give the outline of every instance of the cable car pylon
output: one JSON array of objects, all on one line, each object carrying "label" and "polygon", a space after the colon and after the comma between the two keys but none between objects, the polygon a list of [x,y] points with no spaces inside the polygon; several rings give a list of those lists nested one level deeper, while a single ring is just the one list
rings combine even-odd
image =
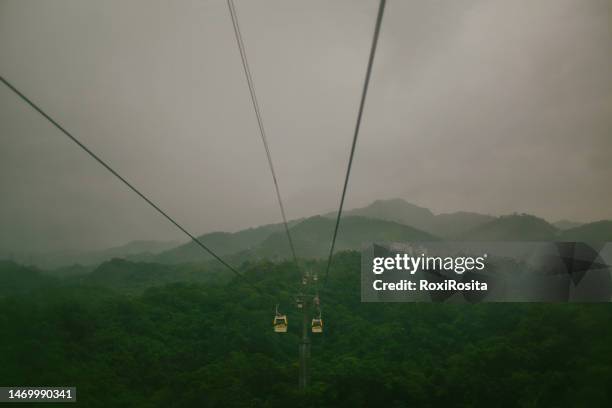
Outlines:
[{"label": "cable car pylon", "polygon": [[[302,312],[302,333],[299,345],[299,373],[298,384],[300,390],[304,390],[308,387],[310,380],[311,339],[310,338],[310,330],[314,333],[322,333],[323,328],[318,294],[312,294],[312,285],[318,283],[317,275],[306,272],[303,275],[302,282],[303,290],[298,296],[296,300],[297,306]],[[313,317],[311,322],[311,308],[314,312],[318,312],[318,317]]]},{"label": "cable car pylon", "polygon": [[303,315],[302,324],[302,336],[299,345],[299,372],[298,385],[300,390],[304,390],[308,387],[309,381],[309,371],[311,352],[311,342],[309,336],[309,315],[310,303],[307,298],[303,304],[302,311]]}]

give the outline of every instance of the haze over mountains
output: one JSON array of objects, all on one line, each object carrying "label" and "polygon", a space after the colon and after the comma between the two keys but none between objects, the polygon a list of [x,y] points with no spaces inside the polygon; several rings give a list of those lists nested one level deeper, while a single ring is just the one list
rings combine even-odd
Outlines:
[{"label": "haze over mountains", "polygon": [[[435,215],[428,209],[407,202],[401,199],[391,199],[389,200],[378,200],[365,207],[354,209],[344,212],[344,216],[359,216],[389,221],[405,225],[409,225],[438,236],[447,238],[455,236],[477,226],[493,220],[496,217],[476,213],[466,212],[459,212]],[[326,214],[327,217],[335,218],[338,213],[335,212]]]},{"label": "haze over mountains", "polygon": [[146,259],[155,254],[157,254],[180,245],[180,242],[172,241],[138,240],[127,243],[127,244],[100,250],[82,251],[65,251],[42,253],[10,253],[0,254],[0,259],[5,258],[14,260],[26,264],[31,264],[46,268],[55,268],[73,264],[88,265],[95,265],[110,259],[134,256]]},{"label": "haze over mountains", "polygon": [[[570,221],[563,221],[555,225],[533,215],[521,214],[494,216],[469,212],[458,212],[443,214],[434,214],[428,209],[407,202],[401,199],[376,200],[366,207],[349,210],[344,213],[337,241],[337,250],[360,249],[363,243],[378,241],[480,240],[489,241],[509,240],[514,241],[562,240],[573,241],[612,241],[612,221],[600,221],[581,225]],[[174,242],[139,241],[118,247],[96,252],[51,254],[24,261],[45,268],[54,268],[77,264],[94,266],[112,258],[124,258],[128,260],[167,264],[195,263],[210,260],[210,256],[192,242],[180,245]],[[290,251],[282,224],[269,224],[232,233],[215,232],[202,235],[198,238],[221,256],[229,256],[238,261],[268,258],[275,260],[289,258]],[[335,212],[290,222],[290,228],[298,256],[306,258],[319,258],[327,255],[335,221]],[[79,272],[64,268],[64,274],[70,274]]]}]

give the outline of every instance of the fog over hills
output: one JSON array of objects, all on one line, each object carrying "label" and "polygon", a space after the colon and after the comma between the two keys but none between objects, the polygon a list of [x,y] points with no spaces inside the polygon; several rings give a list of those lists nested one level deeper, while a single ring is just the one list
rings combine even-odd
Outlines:
[{"label": "fog over hills", "polygon": [[[344,212],[343,216],[360,216],[390,221],[405,225],[411,226],[441,237],[447,237],[456,235],[469,230],[494,219],[493,216],[486,215],[469,212],[457,212],[435,215],[431,210],[409,203],[402,199],[397,198],[388,200],[377,200],[365,207],[354,209]],[[327,217],[335,217],[337,213],[334,212],[326,214]]]},{"label": "fog over hills", "polygon": [[563,219],[565,220],[560,220],[552,223],[552,226],[553,225],[560,230],[566,230],[578,227],[585,224],[585,223],[567,220]]},{"label": "fog over hills", "polygon": [[524,214],[516,215],[502,216],[475,228],[460,235],[460,238],[464,240],[485,241],[498,241],[502,240],[513,241],[539,241],[554,240],[558,232],[556,228],[544,220],[535,216]]},{"label": "fog over hills", "polygon": [[[434,235],[410,226],[390,221],[351,215],[343,217],[335,246],[338,251],[349,249],[360,249],[364,243],[375,241],[424,241],[439,240]],[[326,217],[317,216],[306,219],[291,229],[292,237],[298,256],[319,258],[327,256],[334,227],[336,221]],[[283,233],[277,232],[266,239],[254,252],[264,257],[288,257],[289,251],[286,237]]]},{"label": "fog over hills", "polygon": [[605,220],[603,221],[599,221],[583,225],[563,231],[559,235],[559,240],[576,241],[612,241],[612,221]]},{"label": "fog over hills", "polygon": [[0,259],[5,258],[27,264],[35,265],[46,268],[56,268],[74,264],[87,265],[95,265],[107,260],[117,257],[132,257],[142,260],[149,259],[157,254],[180,245],[180,241],[168,241],[139,240],[129,242],[126,244],[113,247],[107,249],[87,251],[62,251],[42,253],[38,252],[10,252],[0,253]]},{"label": "fog over hills", "polygon": [[[337,250],[354,249],[359,250],[363,243],[389,241],[427,241],[443,239],[458,240],[515,241],[536,241],[541,240],[612,241],[612,220],[583,224],[567,221],[560,228],[539,217],[527,214],[518,214],[495,216],[462,211],[437,215],[428,209],[412,204],[401,199],[376,200],[367,206],[346,211],[341,222],[337,243]],[[13,254],[14,260],[46,269],[62,268],[55,273],[62,276],[79,275],[112,258],[122,258],[133,261],[168,264],[196,263],[211,260],[211,256],[192,242],[181,244],[175,242],[135,241],[127,244],[99,251],[38,254]],[[268,258],[279,260],[291,257],[283,225],[278,223],[264,225],[232,233],[219,231],[200,235],[198,239],[221,256],[230,257],[238,261]],[[323,215],[290,221],[290,229],[298,256],[306,258],[321,258],[327,256],[335,222],[334,213],[327,213]],[[6,253],[3,258],[11,258]],[[87,267],[72,266],[77,264]]]}]

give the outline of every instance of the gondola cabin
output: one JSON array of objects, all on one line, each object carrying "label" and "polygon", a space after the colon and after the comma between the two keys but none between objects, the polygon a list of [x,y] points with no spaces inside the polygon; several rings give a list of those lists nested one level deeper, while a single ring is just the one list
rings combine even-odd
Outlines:
[{"label": "gondola cabin", "polygon": [[288,321],[286,315],[276,315],[273,322],[274,331],[278,333],[286,333],[287,331],[288,325]]},{"label": "gondola cabin", "polygon": [[323,329],[323,322],[321,318],[313,318],[312,321],[312,332],[315,333],[322,333]]}]

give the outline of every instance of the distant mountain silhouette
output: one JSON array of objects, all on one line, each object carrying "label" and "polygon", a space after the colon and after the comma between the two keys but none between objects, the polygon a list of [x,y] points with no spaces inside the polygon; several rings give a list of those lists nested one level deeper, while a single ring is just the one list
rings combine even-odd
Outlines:
[{"label": "distant mountain silhouette", "polygon": [[[336,250],[348,249],[359,250],[362,244],[377,241],[426,241],[442,239],[488,241],[540,241],[544,240],[589,241],[612,241],[612,221],[603,221],[582,225],[568,221],[560,221],[553,225],[542,219],[528,214],[517,214],[498,217],[471,212],[455,212],[436,215],[428,209],[397,198],[388,200],[377,200],[367,206],[344,211],[340,227]],[[78,276],[91,271],[98,265],[113,258],[121,258],[134,262],[157,263],[167,265],[197,263],[214,259],[195,243],[189,242],[177,246],[175,242],[135,241],[128,244],[105,250],[80,253],[59,253],[43,255],[38,262],[31,262],[46,268],[58,268],[53,271],[54,276]],[[283,259],[291,257],[283,224],[277,223],[247,229],[233,233],[215,232],[202,235],[198,239],[219,255],[236,263],[264,258]],[[335,212],[289,222],[289,224],[298,257],[315,258],[327,256],[335,222]],[[87,266],[71,266],[76,263]],[[92,280],[98,275],[93,272]]]},{"label": "distant mountain silhouette", "polygon": [[110,259],[118,257],[125,258],[132,257],[142,260],[149,259],[156,254],[177,246],[180,242],[172,241],[136,240],[123,245],[100,250],[88,250],[84,251],[72,250],[43,253],[38,253],[16,254],[15,257],[19,262],[35,265],[42,268],[51,269],[72,265],[95,266]]},{"label": "distant mountain silhouette", "polygon": [[[272,234],[284,230],[283,224],[270,224],[254,228],[246,229],[235,233],[219,232],[210,233],[199,236],[198,239],[216,253],[221,256],[249,250],[253,249]],[[202,250],[203,249],[193,242],[188,243],[166,251],[153,258],[156,262],[169,263],[194,262],[213,258]],[[289,225],[294,225],[300,221],[292,221]]]},{"label": "distant mountain silhouette", "polygon": [[[439,239],[431,234],[413,227],[394,222],[358,216],[343,217],[336,244],[337,251],[350,249],[359,250],[363,244],[375,241],[397,242],[410,241],[430,241]],[[335,220],[327,217],[317,216],[306,219],[290,229],[298,257],[326,257],[329,251]],[[263,257],[289,257],[290,251],[284,231],[278,232],[271,235],[254,250],[256,254]]]},{"label": "distant mountain silhouette", "polygon": [[603,220],[603,221],[594,222],[586,224],[560,232],[559,236],[559,240],[564,241],[581,241],[586,242],[591,241],[608,242],[612,242],[612,221]]},{"label": "distant mountain silhouette", "polygon": [[[498,217],[467,212],[460,212],[436,215],[424,208],[416,206],[399,199],[377,201],[366,207],[347,211],[341,222],[336,250],[350,249],[359,250],[363,243],[378,241],[427,241],[445,239],[484,241],[516,241],[593,240],[612,241],[612,221],[604,221],[562,231],[541,218],[526,214],[516,214]],[[239,261],[264,258],[285,259],[292,256],[282,224],[273,224],[232,233],[212,233],[199,237],[203,242],[222,256],[233,256]],[[324,215],[291,222],[290,229],[298,257],[317,258],[327,256],[335,222],[332,212]],[[193,243],[188,243],[158,255],[151,261],[165,263],[199,262],[212,258]],[[421,229],[404,222],[413,222],[425,227]]]},{"label": "distant mountain silhouette", "polygon": [[496,219],[492,216],[469,212],[456,212],[452,213],[435,215],[431,226],[425,229],[427,231],[446,238],[452,238]]},{"label": "distant mountain silhouette", "polygon": [[512,215],[502,216],[477,227],[460,235],[459,238],[463,240],[482,241],[539,241],[554,240],[557,236],[558,230],[553,226],[541,218],[526,214],[516,214]]},{"label": "distant mountain silhouette", "polygon": [[[409,203],[402,199],[390,199],[388,200],[377,200],[365,207],[348,210],[343,212],[343,216],[359,216],[383,220],[411,226],[421,229],[429,228],[435,215],[428,209]],[[332,212],[324,215],[327,217],[334,218],[337,216],[337,212]]]},{"label": "distant mountain silhouette", "polygon": [[559,229],[560,230],[566,230],[578,227],[582,225],[584,225],[584,223],[567,220],[563,219],[565,220],[560,220],[552,223],[552,225]]},{"label": "distant mountain silhouette", "polygon": [[[402,199],[397,198],[386,200],[377,200],[365,207],[350,210],[343,213],[343,216],[360,216],[389,221],[413,227],[441,237],[452,237],[495,219],[491,216],[470,212],[458,212],[435,215],[428,209],[409,203]],[[338,212],[332,212],[324,215],[327,217],[334,218]]]}]

